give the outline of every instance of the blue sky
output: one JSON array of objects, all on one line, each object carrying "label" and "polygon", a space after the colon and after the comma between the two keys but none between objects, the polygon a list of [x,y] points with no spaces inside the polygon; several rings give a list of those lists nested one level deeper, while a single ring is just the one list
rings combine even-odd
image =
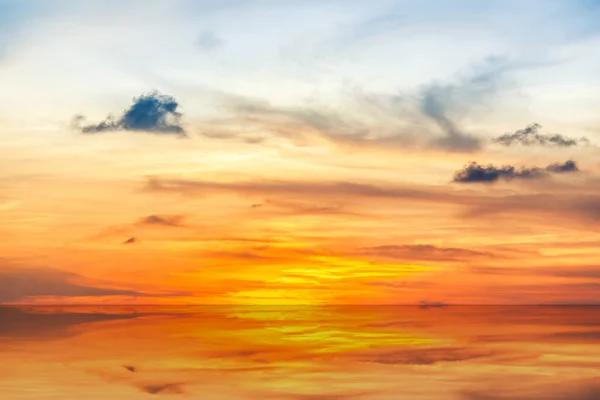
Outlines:
[{"label": "blue sky", "polygon": [[127,106],[133,96],[155,89],[180,98],[190,122],[219,111],[214,92],[259,98],[280,105],[301,105],[308,101],[334,105],[343,110],[352,91],[410,96],[428,84],[452,84],[485,63],[486,58],[496,57],[516,66],[508,73],[489,114],[476,117],[480,123],[498,127],[540,120],[562,129],[568,128],[583,132],[594,123],[600,56],[595,50],[600,37],[596,23],[600,8],[597,1],[389,1],[131,1],[88,2],[56,1],[0,1],[2,23],[1,102],[3,120],[38,120],[38,124],[65,124],[74,113],[83,112],[97,118]]}]

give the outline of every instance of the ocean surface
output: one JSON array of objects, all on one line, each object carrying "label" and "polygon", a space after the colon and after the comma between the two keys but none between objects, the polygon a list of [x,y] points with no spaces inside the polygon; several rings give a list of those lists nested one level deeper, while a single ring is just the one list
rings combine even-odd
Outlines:
[{"label": "ocean surface", "polygon": [[600,307],[494,306],[397,307],[393,306],[326,306],[322,307],[230,306],[168,307],[110,306],[0,307],[0,400],[130,400],[159,398],[204,399],[319,400],[332,399],[381,400],[394,399],[453,400],[600,400]]}]

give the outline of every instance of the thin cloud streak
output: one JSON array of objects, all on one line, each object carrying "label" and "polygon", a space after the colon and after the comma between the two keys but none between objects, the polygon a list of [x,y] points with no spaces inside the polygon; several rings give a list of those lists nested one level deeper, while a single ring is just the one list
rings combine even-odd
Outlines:
[{"label": "thin cloud streak", "polygon": [[359,249],[359,254],[370,256],[377,256],[394,259],[419,260],[454,261],[461,261],[476,258],[496,258],[497,256],[488,252],[483,252],[460,248],[452,248],[440,247],[432,245],[421,244],[419,245],[385,245],[363,248]]}]

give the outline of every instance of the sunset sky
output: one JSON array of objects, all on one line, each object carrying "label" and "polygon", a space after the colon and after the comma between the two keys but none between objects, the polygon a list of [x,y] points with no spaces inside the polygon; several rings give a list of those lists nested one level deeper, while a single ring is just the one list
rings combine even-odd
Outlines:
[{"label": "sunset sky", "polygon": [[145,1],[0,0],[0,303],[149,304],[548,304],[600,304],[600,24],[600,0],[413,0],[288,0],[185,0]]}]

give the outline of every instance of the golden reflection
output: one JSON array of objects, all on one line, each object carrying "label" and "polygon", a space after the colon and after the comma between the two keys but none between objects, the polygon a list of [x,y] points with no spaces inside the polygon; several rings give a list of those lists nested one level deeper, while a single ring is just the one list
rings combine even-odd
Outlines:
[{"label": "golden reflection", "polygon": [[[340,306],[234,306],[153,307],[145,306],[93,307],[37,306],[24,308],[0,307],[1,327],[0,366],[2,398],[26,400],[93,399],[145,399],[149,395],[176,395],[200,398],[210,392],[210,398],[218,400],[265,398],[283,399],[360,398],[378,400],[393,398],[471,400],[465,393],[479,392],[500,400],[511,399],[514,382],[525,382],[536,397],[516,397],[529,400],[545,398],[554,391],[579,385],[592,390],[600,359],[600,312],[596,309],[525,307],[450,307],[430,309],[414,307]],[[560,400],[580,398],[574,397],[555,397]],[[547,389],[549,383],[559,387]]]}]

